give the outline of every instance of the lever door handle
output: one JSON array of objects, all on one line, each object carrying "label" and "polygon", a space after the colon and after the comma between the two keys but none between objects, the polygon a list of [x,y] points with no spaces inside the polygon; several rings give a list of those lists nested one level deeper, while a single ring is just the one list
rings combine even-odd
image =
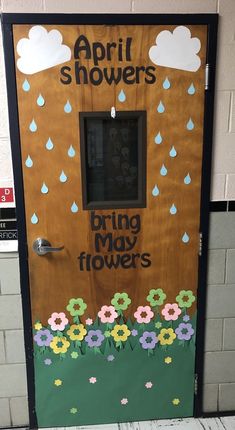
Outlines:
[{"label": "lever door handle", "polygon": [[48,240],[41,238],[39,238],[35,240],[33,244],[33,249],[35,253],[39,256],[42,256],[48,254],[46,253],[54,252],[58,252],[64,249],[64,246],[56,247],[52,247],[50,242]]}]

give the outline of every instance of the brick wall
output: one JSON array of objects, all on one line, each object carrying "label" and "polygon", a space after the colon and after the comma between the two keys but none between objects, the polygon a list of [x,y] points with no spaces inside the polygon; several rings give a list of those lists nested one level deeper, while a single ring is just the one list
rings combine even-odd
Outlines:
[{"label": "brick wall", "polygon": [[[235,136],[235,29],[235,0],[87,0],[1,0],[0,5],[2,12],[27,12],[102,13],[211,13],[220,12],[220,22],[217,79],[214,148],[211,200],[235,200],[235,146],[233,140]],[[235,213],[212,213],[211,220],[210,256],[209,262],[207,322],[205,362],[205,394],[204,411],[211,411],[235,409],[235,268]],[[24,358],[21,301],[19,289],[18,260],[17,254],[0,255],[0,426],[24,425],[28,423],[27,404],[26,398],[27,394]],[[0,60],[0,154],[4,153],[9,142],[9,138],[4,70],[1,50]]]}]

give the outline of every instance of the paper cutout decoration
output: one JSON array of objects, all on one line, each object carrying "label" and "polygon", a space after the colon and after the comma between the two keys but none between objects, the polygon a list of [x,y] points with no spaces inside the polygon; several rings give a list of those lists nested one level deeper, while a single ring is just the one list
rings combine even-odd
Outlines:
[{"label": "paper cutout decoration", "polygon": [[194,95],[196,91],[193,83],[192,82],[187,91],[189,95]]},{"label": "paper cutout decoration", "polygon": [[175,215],[177,213],[177,209],[175,205],[173,203],[170,209],[170,213],[171,215]]},{"label": "paper cutout decoration", "polygon": [[78,212],[78,207],[76,203],[74,201],[73,204],[71,206],[71,212],[74,213]]},{"label": "paper cutout decoration", "polygon": [[66,103],[64,106],[64,112],[67,113],[71,113],[72,109],[72,107],[68,99]]},{"label": "paper cutout decoration", "polygon": [[26,167],[31,168],[33,165],[33,161],[29,155],[28,156],[25,162]]},{"label": "paper cutout decoration", "polygon": [[156,44],[151,47],[149,51],[149,56],[152,62],[157,65],[160,66],[189,71],[192,72],[196,72],[199,68],[201,64],[200,57],[197,55],[200,50],[201,46],[200,40],[196,37],[192,38],[190,30],[184,26],[179,26],[174,29],[173,33],[167,30],[164,30],[159,33],[156,39]]},{"label": "paper cutout decoration", "polygon": [[28,92],[30,89],[30,85],[27,79],[25,79],[23,83],[22,87],[25,92]]},{"label": "paper cutout decoration", "polygon": [[185,232],[183,236],[182,235],[182,240],[184,243],[188,243],[190,239],[189,240],[189,235]]},{"label": "paper cutout decoration", "polygon": [[126,101],[126,96],[124,91],[122,89],[118,95],[118,100],[123,103],[124,102]]},{"label": "paper cutout decoration", "polygon": [[164,113],[165,112],[165,108],[163,103],[161,102],[163,101],[160,101],[158,106],[157,109],[158,113]]},{"label": "paper cutout decoration", "polygon": [[166,79],[164,81],[162,87],[163,85],[163,88],[167,90],[168,89],[171,87],[171,84],[167,76]]},{"label": "paper cutout decoration", "polygon": [[191,118],[190,118],[187,124],[187,126],[186,126],[189,131],[192,131],[194,128],[194,124]]},{"label": "paper cutout decoration", "polygon": [[158,133],[155,137],[155,143],[157,144],[161,144],[163,140],[163,139],[160,132],[158,132]]},{"label": "paper cutout decoration", "polygon": [[168,172],[168,171],[164,164],[163,164],[160,170],[160,174],[163,176],[166,176]]},{"label": "paper cutout decoration", "polygon": [[175,148],[174,147],[173,145],[169,153],[170,157],[174,158],[175,157],[177,156],[177,152]]},{"label": "paper cutout decoration", "polygon": [[23,73],[30,75],[50,68],[68,61],[71,59],[71,49],[67,46],[62,44],[63,36],[58,30],[54,29],[48,32],[43,26],[38,25],[32,27],[29,31],[28,38],[21,38],[17,44],[17,52],[20,57],[17,61],[17,68]]},{"label": "paper cutout decoration", "polygon": [[160,193],[159,189],[157,185],[155,185],[152,191],[152,195],[155,197],[159,195]]},{"label": "paper cutout decoration", "polygon": [[184,180],[184,184],[186,184],[187,185],[191,183],[191,178],[189,173],[185,176]]},{"label": "paper cutout decoration", "polygon": [[52,150],[54,146],[54,145],[50,137],[49,137],[47,142],[45,146],[47,150]]},{"label": "paper cutout decoration", "polygon": [[68,150],[68,155],[71,159],[72,158],[75,156],[75,151],[72,145],[71,145]]},{"label": "paper cutout decoration", "polygon": [[33,224],[37,224],[39,222],[38,215],[37,217],[36,213],[34,213],[31,218],[31,223]]},{"label": "paper cutout decoration", "polygon": [[65,183],[67,180],[68,179],[66,175],[63,170],[62,171],[59,178],[60,182]]},{"label": "paper cutout decoration", "polygon": [[37,130],[37,125],[34,119],[33,119],[29,126],[29,130],[32,132],[36,132]]},{"label": "paper cutout decoration", "polygon": [[43,194],[47,194],[49,190],[46,184],[44,183],[46,182],[44,182],[41,188],[41,193]]},{"label": "paper cutout decoration", "polygon": [[37,99],[37,105],[41,107],[44,106],[45,102],[45,101],[42,95],[40,93]]}]

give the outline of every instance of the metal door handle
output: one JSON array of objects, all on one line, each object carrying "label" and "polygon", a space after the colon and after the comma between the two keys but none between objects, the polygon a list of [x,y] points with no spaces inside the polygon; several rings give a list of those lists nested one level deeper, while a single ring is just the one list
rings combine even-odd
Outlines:
[{"label": "metal door handle", "polygon": [[56,247],[52,247],[50,242],[48,240],[41,238],[39,238],[35,240],[33,244],[33,249],[36,254],[40,256],[46,255],[47,253],[52,252],[58,252],[64,249],[64,246]]}]

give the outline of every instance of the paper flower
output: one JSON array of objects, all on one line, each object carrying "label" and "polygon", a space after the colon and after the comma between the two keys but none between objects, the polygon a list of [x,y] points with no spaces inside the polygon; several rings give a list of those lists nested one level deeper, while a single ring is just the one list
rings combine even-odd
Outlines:
[{"label": "paper flower", "polygon": [[85,320],[86,325],[88,325],[89,326],[93,324],[93,320],[90,318],[89,318]]},{"label": "paper flower", "polygon": [[107,357],[107,361],[111,362],[115,359],[114,355],[108,355]]},{"label": "paper flower", "polygon": [[71,340],[76,341],[74,340],[82,341],[84,337],[87,333],[87,330],[85,329],[83,324],[72,324],[67,332]]},{"label": "paper flower", "polygon": [[102,323],[113,323],[118,316],[118,315],[114,307],[115,306],[108,306],[104,305],[103,307],[102,305],[100,312],[99,310],[98,315]]},{"label": "paper flower", "polygon": [[50,344],[50,348],[52,349],[55,354],[66,353],[70,345],[70,342],[64,337],[55,336],[51,342]]},{"label": "paper flower", "polygon": [[79,355],[76,351],[73,351],[71,354],[71,358],[73,359],[77,359]]},{"label": "paper flower", "polygon": [[68,323],[68,320],[63,312],[58,313],[54,312],[48,320],[48,322],[50,325],[52,330],[55,331],[63,331],[65,327]]},{"label": "paper flower", "polygon": [[123,398],[122,400],[121,398],[121,403],[122,405],[126,405],[128,403],[128,399],[127,398]]},{"label": "paper flower", "polygon": [[161,345],[171,345],[175,339],[176,338],[176,334],[175,334],[173,329],[171,328],[167,329],[163,328],[164,329],[161,329],[159,336],[158,334],[158,339]]},{"label": "paper flower", "polygon": [[185,314],[187,315],[184,315],[183,320],[184,322],[188,322],[190,319],[189,315]]},{"label": "paper flower", "polygon": [[163,290],[159,288],[157,289],[152,289],[149,291],[149,295],[147,296],[147,300],[150,304],[153,307],[157,306],[161,306],[163,304],[166,297],[166,295],[163,291]]},{"label": "paper flower", "polygon": [[44,364],[47,365],[51,365],[52,364],[52,360],[48,358],[44,360]]},{"label": "paper flower", "polygon": [[158,341],[158,339],[155,332],[153,332],[145,331],[142,336],[141,338],[140,336],[139,342],[140,342],[143,349],[154,349]]},{"label": "paper flower", "polygon": [[128,295],[127,293],[115,293],[113,298],[111,301],[112,305],[114,306],[116,310],[126,310],[131,302],[131,300]]},{"label": "paper flower", "polygon": [[145,386],[147,389],[151,389],[153,385],[154,384],[150,381],[148,382],[146,382]]},{"label": "paper flower", "polygon": [[137,322],[141,324],[141,323],[145,323],[145,324],[149,323],[152,318],[153,318],[154,314],[151,309],[150,306],[139,306],[134,314],[135,319],[136,317]]},{"label": "paper flower", "polygon": [[159,329],[162,327],[162,323],[161,322],[157,322],[156,324],[155,322],[155,326],[158,330]]},{"label": "paper flower", "polygon": [[178,317],[181,313],[181,309],[179,308],[177,303],[174,303],[172,304],[169,303],[165,305],[161,312],[164,317],[166,321],[170,321],[172,320],[174,321],[178,319]]},{"label": "paper flower", "polygon": [[129,337],[131,333],[127,326],[128,325],[123,324],[121,325],[115,325],[115,326],[111,332],[111,334],[116,342],[122,341],[126,341],[128,337]]},{"label": "paper flower", "polygon": [[90,376],[89,381],[91,384],[95,384],[97,382],[97,378],[95,377],[91,377]]},{"label": "paper flower", "polygon": [[172,362],[172,358],[168,356],[168,357],[165,358],[164,361],[166,364],[171,364]]},{"label": "paper flower", "polygon": [[131,335],[134,337],[138,335],[138,331],[135,329],[134,329],[131,331]]},{"label": "paper flower", "polygon": [[76,414],[78,410],[76,410],[78,409],[74,407],[70,409],[70,413],[72,414]]},{"label": "paper flower", "polygon": [[111,332],[108,330],[107,329],[104,333],[104,335],[107,339],[108,338],[111,336]]},{"label": "paper flower", "polygon": [[178,327],[175,330],[176,335],[179,340],[190,340],[194,333],[194,328],[193,330],[192,324],[188,323],[180,323]]},{"label": "paper flower", "polygon": [[41,347],[44,346],[49,346],[51,341],[52,341],[53,337],[53,336],[48,329],[44,329],[42,330],[38,330],[38,332],[34,336],[34,340],[37,344],[37,345]]},{"label": "paper flower", "polygon": [[69,312],[71,316],[82,316],[87,308],[87,304],[84,302],[82,298],[73,298],[69,300],[69,304],[66,307],[66,308]]},{"label": "paper flower", "polygon": [[195,301],[195,297],[192,291],[190,290],[181,290],[179,294],[178,296],[177,294],[176,300],[180,307],[183,308],[187,308],[191,307],[193,302]]},{"label": "paper flower", "polygon": [[60,379],[56,379],[55,381],[54,379],[54,385],[59,386],[63,385],[62,384],[62,381]]},{"label": "paper flower", "polygon": [[172,401],[173,405],[177,405],[175,406],[179,405],[180,401],[180,399],[178,398],[174,398]]},{"label": "paper flower", "polygon": [[42,328],[42,324],[40,322],[36,322],[34,325],[35,330],[40,330]]},{"label": "paper flower", "polygon": [[89,347],[100,347],[105,337],[104,336],[101,330],[90,330],[85,338],[85,340],[87,343]]}]

